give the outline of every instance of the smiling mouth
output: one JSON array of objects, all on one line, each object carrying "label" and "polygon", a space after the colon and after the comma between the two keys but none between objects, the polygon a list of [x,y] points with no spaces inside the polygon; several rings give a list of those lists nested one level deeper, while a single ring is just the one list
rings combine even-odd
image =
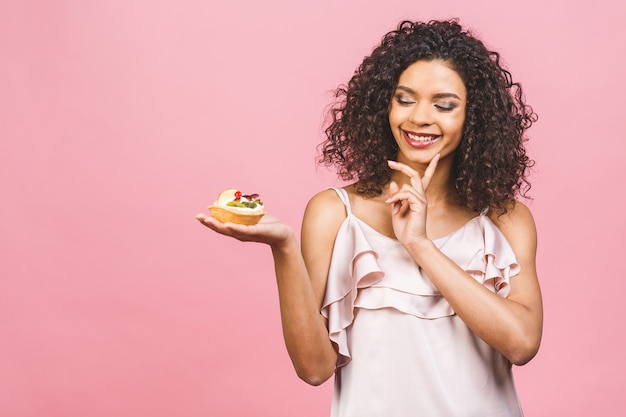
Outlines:
[{"label": "smiling mouth", "polygon": [[440,138],[440,135],[426,134],[419,134],[411,133],[403,130],[408,143],[413,146],[418,147],[422,147],[429,146]]}]

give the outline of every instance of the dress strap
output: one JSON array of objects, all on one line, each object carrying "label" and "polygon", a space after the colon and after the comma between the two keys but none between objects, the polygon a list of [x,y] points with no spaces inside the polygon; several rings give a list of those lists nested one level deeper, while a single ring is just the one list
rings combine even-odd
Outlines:
[{"label": "dress strap", "polygon": [[332,189],[337,193],[341,200],[344,204],[348,215],[351,215],[351,208],[349,198],[347,193],[345,189],[338,187],[333,187]]}]

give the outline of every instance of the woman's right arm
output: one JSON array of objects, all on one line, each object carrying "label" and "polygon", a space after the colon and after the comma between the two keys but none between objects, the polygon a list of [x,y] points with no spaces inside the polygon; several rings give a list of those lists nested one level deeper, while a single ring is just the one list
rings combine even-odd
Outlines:
[{"label": "woman's right arm", "polygon": [[[320,313],[325,293],[332,252],[338,229],[345,218],[345,209],[334,190],[325,190],[313,197],[306,207],[301,232],[302,257],[295,253],[296,245],[290,245],[289,254],[273,249],[276,268],[276,274],[280,297],[283,331],[288,351],[297,373],[301,379],[312,385],[319,385],[333,375],[337,359],[337,353],[329,338],[326,319]],[[296,266],[296,258],[303,263],[293,270],[287,270],[292,266]],[[283,262],[289,258],[293,259],[289,262]]]},{"label": "woman's right arm", "polygon": [[304,216],[301,235],[302,245],[301,250],[291,228],[272,216],[266,216],[256,226],[245,226],[229,224],[224,225],[207,216],[199,216],[198,220],[215,231],[243,241],[255,241],[265,243],[271,247],[274,260],[284,338],[288,352],[298,376],[311,385],[319,385],[333,375],[337,358],[337,353],[329,338],[326,321],[320,312],[323,301],[334,242],[338,230],[345,217],[345,209],[334,190],[326,190],[313,197],[307,206]]}]

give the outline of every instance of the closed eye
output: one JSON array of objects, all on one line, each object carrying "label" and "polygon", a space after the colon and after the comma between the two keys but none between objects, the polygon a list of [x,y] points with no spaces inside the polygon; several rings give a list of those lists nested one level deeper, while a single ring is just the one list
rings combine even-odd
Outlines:
[{"label": "closed eye", "polygon": [[410,105],[415,104],[415,100],[402,94],[397,94],[394,99],[397,103],[403,106],[407,106]]},{"label": "closed eye", "polygon": [[445,103],[441,104],[435,104],[434,106],[438,109],[442,111],[447,112],[451,111],[457,108],[457,105],[450,103]]},{"label": "closed eye", "polygon": [[396,101],[399,104],[403,106],[407,106],[413,104],[415,104],[415,102],[411,101],[409,101],[397,98]]}]

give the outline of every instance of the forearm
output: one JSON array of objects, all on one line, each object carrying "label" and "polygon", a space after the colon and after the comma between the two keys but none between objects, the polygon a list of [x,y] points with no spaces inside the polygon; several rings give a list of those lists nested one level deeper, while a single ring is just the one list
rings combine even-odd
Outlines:
[{"label": "forearm", "polygon": [[513,363],[520,365],[530,360],[537,352],[541,335],[541,326],[534,312],[526,306],[513,300],[496,295],[477,281],[440,251],[431,240],[425,240],[412,247],[408,248],[409,252],[458,315],[476,335],[505,356]]},{"label": "forearm", "polygon": [[313,385],[319,385],[330,377],[334,372],[337,355],[330,341],[324,317],[320,313],[319,302],[316,298],[297,240],[294,238],[285,244],[272,247],[279,297],[283,333],[287,349],[296,371],[300,378]]}]

